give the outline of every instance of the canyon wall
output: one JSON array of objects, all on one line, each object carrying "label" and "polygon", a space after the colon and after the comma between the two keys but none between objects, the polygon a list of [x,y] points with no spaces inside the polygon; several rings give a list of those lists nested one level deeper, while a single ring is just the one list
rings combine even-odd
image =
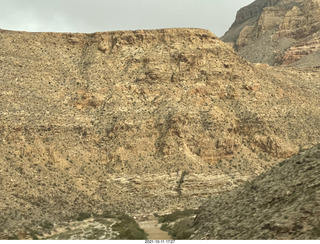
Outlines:
[{"label": "canyon wall", "polygon": [[0,167],[0,227],[7,230],[33,225],[45,220],[53,222],[67,219],[81,212],[122,211],[138,216],[188,207],[198,206],[208,195],[224,192],[259,174],[281,160],[298,152],[301,148],[308,147],[320,142],[320,129],[319,72],[315,70],[305,71],[294,69],[284,70],[262,65],[252,65],[236,54],[234,50],[208,31],[199,29],[166,29],[162,30],[105,32],[89,34],[51,33],[31,33],[0,30]]},{"label": "canyon wall", "polygon": [[[308,55],[315,53],[319,54],[319,50],[317,44],[319,40],[320,30],[320,2],[317,0],[309,0],[305,1],[297,0],[267,1],[260,1],[258,0],[240,10],[237,15],[236,20],[227,33],[222,38],[223,41],[232,43],[240,55],[252,62],[257,63],[267,63],[273,65],[287,65],[292,64]],[[320,66],[316,60],[304,59],[304,62],[300,62],[299,65],[311,67]]]}]

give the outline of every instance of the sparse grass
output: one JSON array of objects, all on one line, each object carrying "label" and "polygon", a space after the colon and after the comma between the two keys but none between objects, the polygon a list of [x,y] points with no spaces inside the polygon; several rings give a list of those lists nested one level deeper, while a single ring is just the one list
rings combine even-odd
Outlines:
[{"label": "sparse grass", "polygon": [[67,230],[63,232],[54,235],[46,238],[44,239],[51,240],[93,240],[108,239],[110,233],[109,232],[109,226],[113,223],[108,219],[104,219],[103,221],[102,217],[99,221],[93,220],[86,223],[82,222],[74,223],[72,224],[72,228],[67,228]]},{"label": "sparse grass", "polygon": [[101,236],[105,235],[105,230],[96,228],[95,228],[91,230],[91,233],[88,237],[87,235],[87,240],[98,240]]},{"label": "sparse grass", "polygon": [[71,231],[66,231],[66,232],[55,235],[45,238],[43,239],[46,240],[71,240],[73,236],[78,235],[76,234],[81,234],[81,232],[77,233],[76,231],[73,231],[69,230]]},{"label": "sparse grass", "polygon": [[[46,240],[63,240],[80,239],[93,240],[106,239],[110,238],[120,240],[143,240],[147,239],[147,235],[144,230],[139,227],[138,223],[131,217],[125,214],[119,213],[112,214],[108,212],[102,214],[98,214],[82,212],[71,219],[79,222],[70,222],[69,226],[65,227],[66,230],[56,234],[43,238]],[[46,221],[40,224],[44,231],[50,234],[54,226],[50,221]],[[33,241],[38,239],[39,233],[31,229],[28,229],[28,234],[32,237]],[[92,217],[94,219],[87,221],[83,221]],[[111,224],[115,224],[112,227],[112,233],[110,228]],[[12,239],[16,239],[18,236],[12,236]]]}]

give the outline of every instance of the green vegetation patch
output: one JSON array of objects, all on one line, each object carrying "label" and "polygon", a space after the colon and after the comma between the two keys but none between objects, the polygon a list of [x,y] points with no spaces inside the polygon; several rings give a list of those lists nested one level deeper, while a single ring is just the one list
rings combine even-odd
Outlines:
[{"label": "green vegetation patch", "polygon": [[51,229],[55,226],[54,225],[52,222],[45,220],[47,221],[45,221],[41,223],[40,222],[40,226],[44,229],[43,230],[47,232],[51,230],[53,230]]},{"label": "green vegetation patch", "polygon": [[[143,240],[147,239],[147,235],[144,230],[140,228],[137,222],[131,217],[122,213],[113,213],[105,212],[102,214],[82,212],[71,218],[72,222],[66,223],[57,227],[60,228],[59,232],[53,233],[52,232],[54,226],[51,222],[47,221],[40,224],[43,230],[50,235],[44,238],[46,240],[107,240],[111,239],[122,240]],[[28,232],[34,240],[41,238],[39,232],[28,228]],[[16,238],[14,235],[12,238]]]},{"label": "green vegetation patch", "polygon": [[82,221],[86,219],[88,219],[92,217],[92,214],[90,213],[83,212],[79,213],[76,219],[78,221]]},{"label": "green vegetation patch", "polygon": [[9,235],[8,240],[19,240],[19,237],[15,234],[11,234],[13,235]]},{"label": "green vegetation patch", "polygon": [[194,215],[197,214],[197,210],[192,209],[188,209],[186,210],[180,211],[176,211],[170,214],[161,216],[158,216],[158,219],[159,223],[162,223],[161,230],[168,232],[168,234],[172,236],[173,239],[180,240],[188,240],[194,231]]},{"label": "green vegetation patch", "polygon": [[42,232],[38,230],[35,230],[31,228],[28,227],[26,228],[27,232],[33,240],[37,240],[39,239],[38,236],[42,235]]},{"label": "green vegetation patch", "polygon": [[121,214],[123,215],[118,216],[119,222],[113,226],[113,230],[119,232],[119,237],[118,235],[117,239],[122,240],[143,240],[147,239],[147,235],[145,231],[139,227],[138,223],[131,217],[125,214]]},{"label": "green vegetation patch", "polygon": [[177,220],[182,218],[191,216],[197,214],[197,210],[191,209],[185,209],[187,210],[179,211],[179,210],[167,215],[159,216],[158,218],[158,222],[161,223],[167,223],[177,221]]},{"label": "green vegetation patch", "polygon": [[175,239],[180,240],[186,240],[190,238],[194,231],[194,222],[192,217],[187,217],[177,221],[173,226],[171,230],[170,229],[168,233]]},{"label": "green vegetation patch", "polygon": [[312,231],[314,236],[320,236],[320,224],[319,224],[313,228]]},{"label": "green vegetation patch", "polygon": [[161,229],[162,230],[168,232],[169,235],[172,236],[173,239],[178,240],[188,240],[193,233],[195,229],[194,228],[194,224],[193,217],[186,217],[176,221],[176,222],[171,224],[167,223],[162,224]]}]

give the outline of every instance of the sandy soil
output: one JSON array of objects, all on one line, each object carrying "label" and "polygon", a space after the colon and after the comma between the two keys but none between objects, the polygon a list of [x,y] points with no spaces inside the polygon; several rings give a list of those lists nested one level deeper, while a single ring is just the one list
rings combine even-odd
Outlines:
[{"label": "sandy soil", "polygon": [[161,225],[160,224],[159,225],[157,220],[149,220],[147,221],[139,222],[140,229],[141,228],[145,230],[145,231],[148,235],[148,239],[151,240],[171,240],[172,238],[167,232],[163,231],[160,229]]}]

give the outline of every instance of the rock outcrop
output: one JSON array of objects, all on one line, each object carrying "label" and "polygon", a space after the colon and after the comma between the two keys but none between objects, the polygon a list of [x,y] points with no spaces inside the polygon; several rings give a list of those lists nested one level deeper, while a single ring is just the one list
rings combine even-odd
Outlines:
[{"label": "rock outcrop", "polygon": [[281,163],[268,172],[264,173],[252,181],[230,192],[211,199],[201,207],[195,221],[195,233],[192,238],[197,239],[303,239],[315,240],[320,238],[320,221],[318,217],[320,213],[320,144],[295,156]]},{"label": "rock outcrop", "polygon": [[275,163],[298,152],[300,147],[311,146],[320,142],[320,105],[319,74],[318,70],[274,69],[265,65],[251,65],[209,31],[197,29],[167,29],[161,30],[112,32],[88,34],[36,33],[0,31],[0,183],[0,231],[35,225],[41,221],[57,221],[66,220],[80,212],[98,212],[106,209],[123,211],[137,216],[144,214],[180,208],[198,206],[208,195],[227,191],[269,168]]},{"label": "rock outcrop", "polygon": [[[272,65],[279,64],[287,65],[292,64],[308,55],[315,53],[319,55],[320,17],[320,0],[278,0],[268,1],[258,0],[240,10],[237,15],[236,20],[227,33],[221,38],[226,42],[233,43],[240,55],[252,62],[259,63],[267,63]],[[320,63],[305,59],[304,61],[297,64],[310,67],[319,66]]]},{"label": "rock outcrop", "polygon": [[[291,47],[282,54],[281,59],[282,64],[287,65],[302,60],[307,56],[311,54],[315,54],[319,55],[317,51],[320,51],[320,38],[315,39],[311,40],[311,41],[296,45]],[[319,66],[320,68],[320,63],[313,63],[316,64],[314,65],[319,64],[318,68]]]}]

